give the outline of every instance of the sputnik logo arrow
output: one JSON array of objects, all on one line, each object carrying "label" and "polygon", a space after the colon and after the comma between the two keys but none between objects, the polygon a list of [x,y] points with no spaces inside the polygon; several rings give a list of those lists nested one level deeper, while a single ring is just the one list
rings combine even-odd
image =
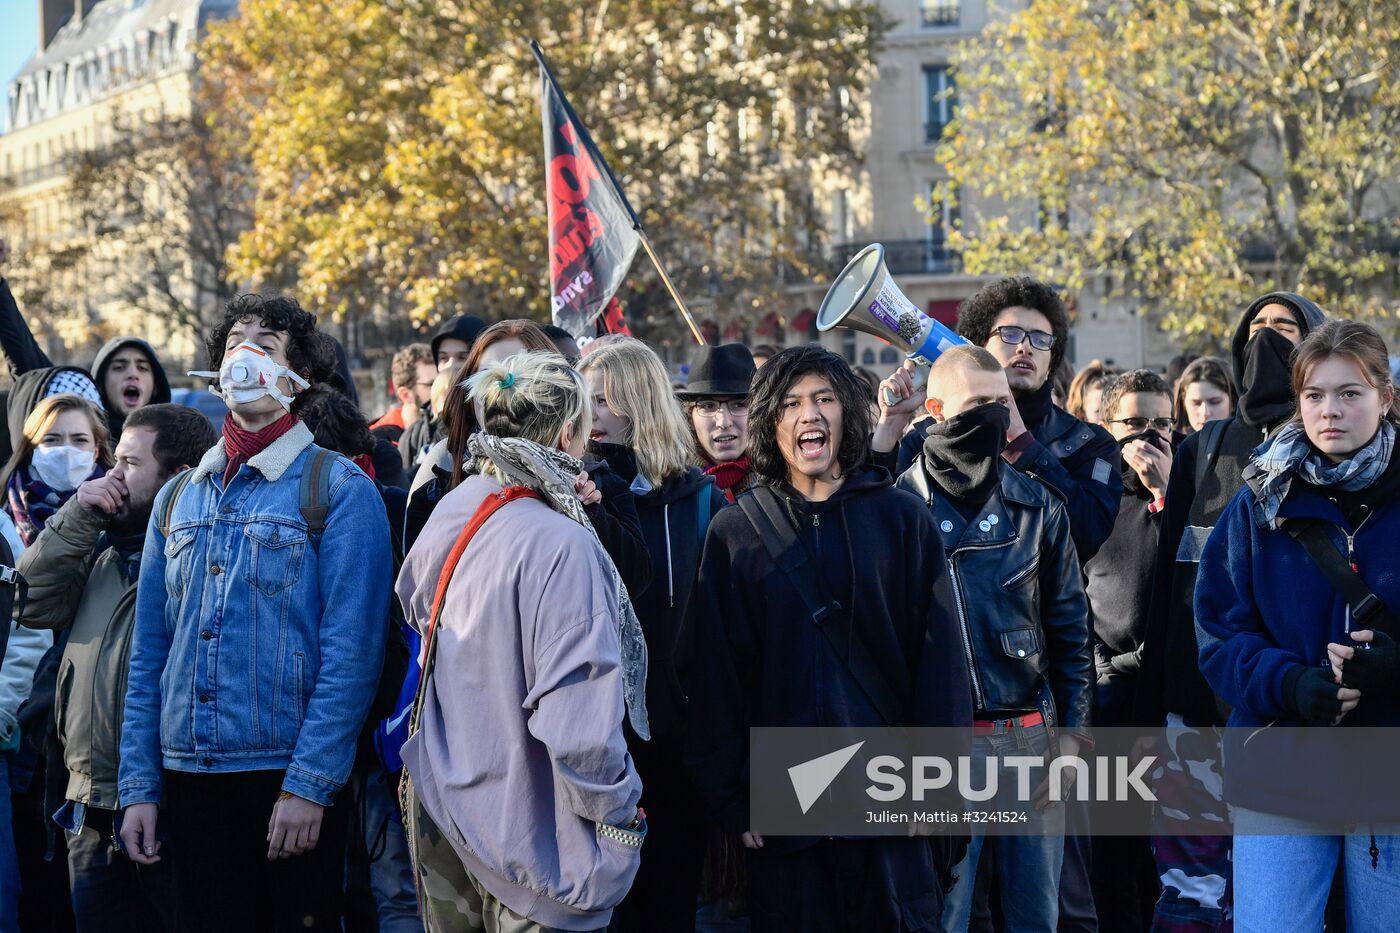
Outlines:
[{"label": "sputnik logo arrow", "polygon": [[863,741],[791,767],[788,772],[803,814],[807,813],[817,800],[828,788],[863,745]]}]

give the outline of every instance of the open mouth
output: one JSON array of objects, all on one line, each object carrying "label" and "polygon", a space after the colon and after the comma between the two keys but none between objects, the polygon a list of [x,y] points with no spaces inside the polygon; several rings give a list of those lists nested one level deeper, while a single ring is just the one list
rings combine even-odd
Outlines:
[{"label": "open mouth", "polygon": [[604,431],[594,430],[590,432],[590,441],[604,441],[607,437],[607,433]]},{"label": "open mouth", "polygon": [[816,460],[820,458],[826,453],[829,441],[825,431],[809,430],[800,433],[797,438],[798,451],[801,457],[808,460]]},{"label": "open mouth", "polygon": [[125,404],[135,407],[140,404],[141,391],[138,386],[128,385],[122,391],[122,399]]},{"label": "open mouth", "polygon": [[1030,373],[1034,373],[1035,369],[1034,363],[1028,360],[1022,359],[1011,362],[1009,369],[1024,371]]},{"label": "open mouth", "polygon": [[711,437],[712,443],[718,446],[732,444],[738,440],[738,436],[734,434],[725,434],[723,435],[715,435]]}]

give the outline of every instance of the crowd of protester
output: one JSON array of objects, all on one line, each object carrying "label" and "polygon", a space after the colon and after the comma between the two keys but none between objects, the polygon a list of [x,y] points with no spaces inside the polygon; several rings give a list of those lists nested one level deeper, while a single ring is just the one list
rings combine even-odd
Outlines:
[{"label": "crowd of protester", "polygon": [[[1292,804],[1284,773],[1242,789],[1220,778],[1228,726],[1385,727],[1400,720],[1399,571],[1400,463],[1392,459],[1399,414],[1384,340],[1370,325],[1332,320],[1300,294],[1270,292],[1244,308],[1227,358],[1175,359],[1167,374],[1094,362],[1070,375],[1068,314],[1054,288],[1026,277],[990,282],[958,309],[963,344],[941,353],[917,391],[913,361],[881,380],[817,345],[700,347],[680,388],[655,350],[628,336],[579,343],[559,328],[461,315],[391,358],[392,407],[366,420],[341,349],[291,297],[246,295],[229,302],[207,338],[208,379],[230,410],[221,426],[178,404],[154,347],[134,337],[111,340],[88,367],[56,366],[43,354],[0,278],[0,344],[9,366],[0,527],[0,715],[0,933],[61,931],[994,930],[1390,930],[1400,906],[1400,866],[1393,825]],[[1030,832],[869,838],[762,836],[751,827],[749,732],[755,726],[939,726],[969,729],[972,760],[998,759],[1005,795],[1018,785],[1003,756],[1075,754],[1101,725],[1161,729],[1151,837],[1093,837],[1086,805],[1035,787]],[[1185,813],[1235,820],[1253,833],[1204,835]]]}]

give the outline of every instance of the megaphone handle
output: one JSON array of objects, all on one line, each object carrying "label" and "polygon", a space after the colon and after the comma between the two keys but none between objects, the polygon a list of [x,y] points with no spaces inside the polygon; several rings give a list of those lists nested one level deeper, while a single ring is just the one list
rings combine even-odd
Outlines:
[{"label": "megaphone handle", "polygon": [[[912,374],[913,388],[916,395],[926,391],[931,364],[921,356],[911,355],[906,358],[918,364]],[[888,387],[883,387],[880,392],[887,406],[893,406],[904,400],[896,398]]]}]

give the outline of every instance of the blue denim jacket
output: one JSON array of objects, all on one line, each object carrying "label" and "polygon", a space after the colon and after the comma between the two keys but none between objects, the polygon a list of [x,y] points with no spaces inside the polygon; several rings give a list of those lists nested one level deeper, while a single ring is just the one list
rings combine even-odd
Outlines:
[{"label": "blue denim jacket", "polygon": [[[121,743],[118,789],[122,806],[162,800],[162,768],[202,773],[286,769],[283,790],[328,806],[351,772],[356,742],[377,685],[383,661],[385,621],[393,571],[387,518],[373,482],[345,458],[336,458],[330,477],[330,508],[319,546],[310,541],[299,507],[299,481],[315,450],[310,432],[299,423],[240,468],[225,489],[220,487],[227,460],[223,440],[206,454],[176,502],[166,537],[153,519],[148,530],[142,562]],[[153,514],[160,515],[173,484],[168,484],[156,497]]]}]

